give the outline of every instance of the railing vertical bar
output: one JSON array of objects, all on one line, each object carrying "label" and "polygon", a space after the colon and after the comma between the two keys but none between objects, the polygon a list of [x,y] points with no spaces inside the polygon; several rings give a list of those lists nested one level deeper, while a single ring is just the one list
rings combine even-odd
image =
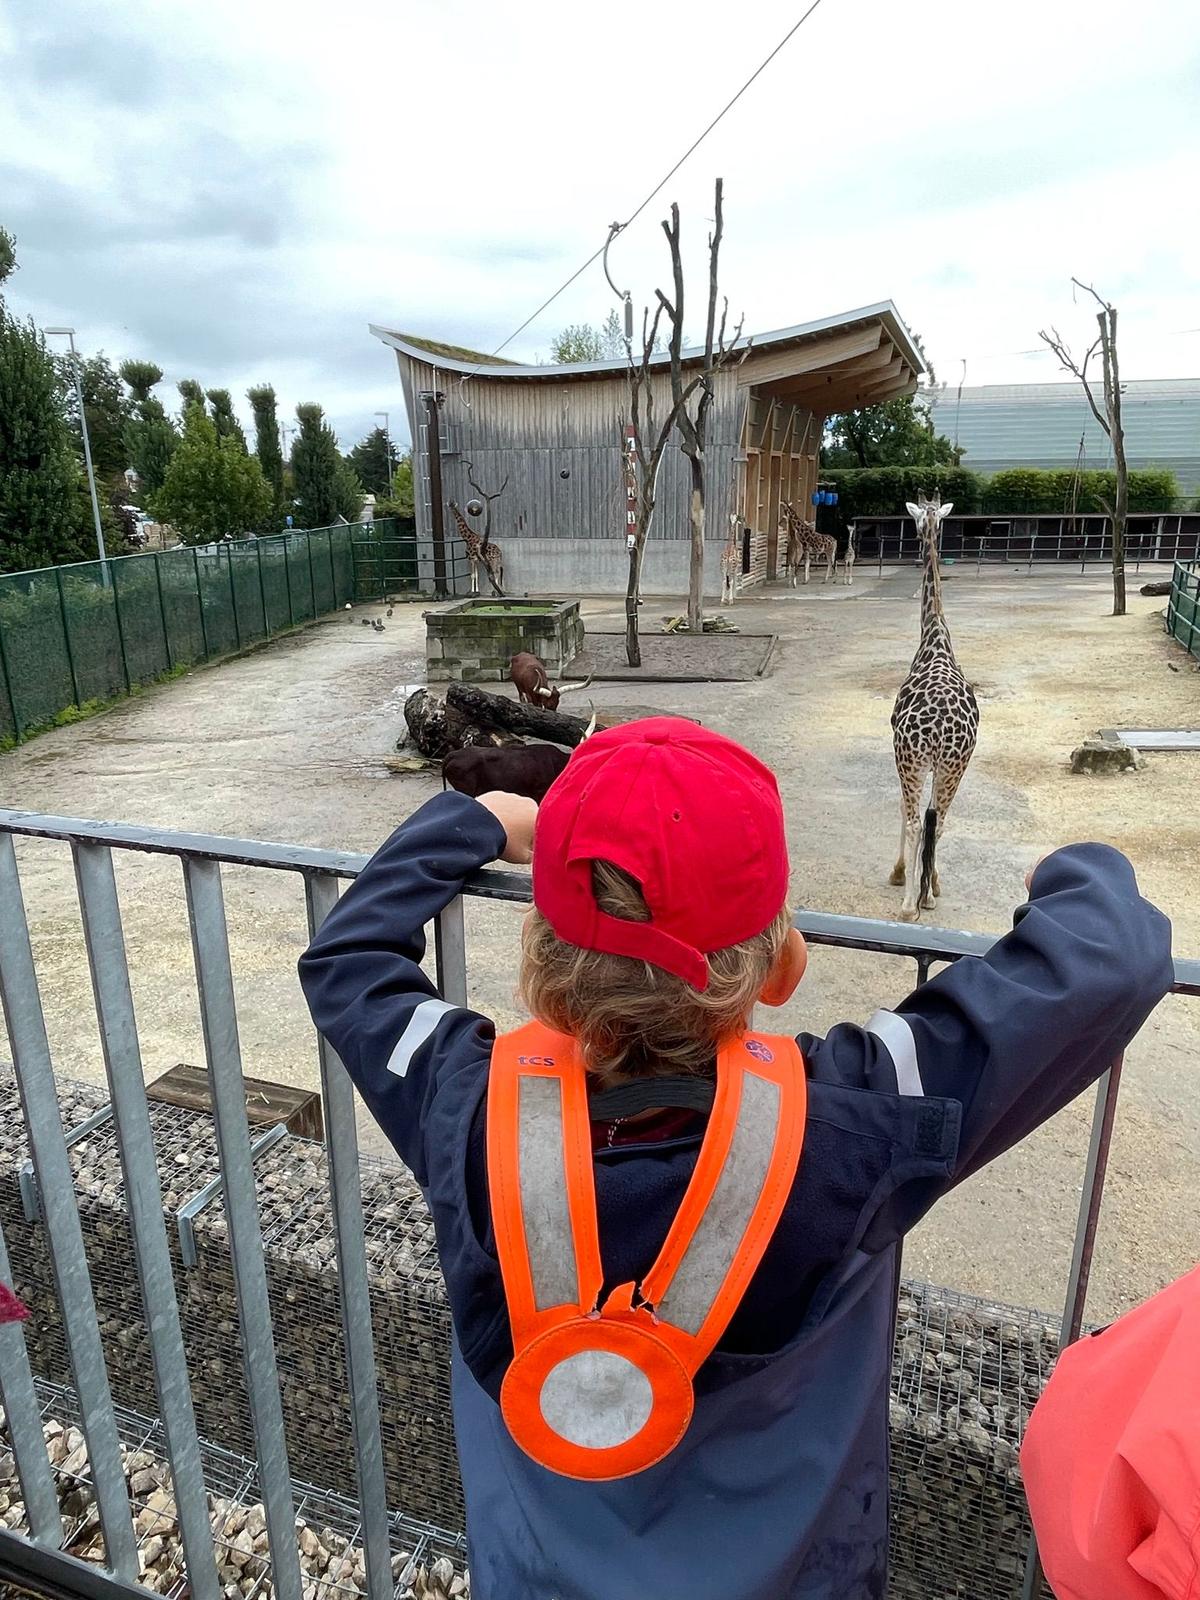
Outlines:
[{"label": "railing vertical bar", "polygon": [[[1078,1340],[1082,1328],[1098,1222],[1103,1196],[1107,1166],[1124,1059],[1119,1057],[1100,1079],[1097,1086],[1077,1223],[1060,1331],[1060,1351]],[[1032,1600],[1038,1591],[1043,1575],[1035,1534],[1031,1535],[1022,1590],[1023,1600]]]},{"label": "railing vertical bar", "polygon": [[435,924],[435,956],[439,991],[445,1001],[456,1006],[466,1006],[467,998],[464,905],[462,896],[458,896],[442,911]]},{"label": "railing vertical bar", "polygon": [[[319,1036],[318,1043],[326,1143],[330,1172],[330,1193],[337,1244],[337,1257],[347,1375],[368,1587],[371,1600],[390,1600],[393,1592],[380,1414],[378,1399],[353,1088],[342,1063],[327,1041]],[[306,874],[306,898],[310,936],[314,934],[338,900],[338,880],[331,874]]]},{"label": "railing vertical bar", "polygon": [[0,844],[0,993],[50,1247],[53,1275],[67,1341],[108,1561],[117,1574],[132,1579],[138,1575],[138,1558],[118,1434],[75,1195],[74,1182],[63,1129],[12,837],[4,834]]},{"label": "railing vertical bar", "polygon": [[119,1146],[138,1275],[149,1334],[158,1397],[191,1594],[198,1600],[219,1600],[220,1594],[203,1471],[159,1181],[111,851],[105,846],[74,843],[73,854],[85,938],[114,1123]]},{"label": "railing vertical bar", "polygon": [[241,1322],[244,1369],[272,1562],[273,1583],[278,1600],[303,1600],[286,1439],[247,1117],[234,989],[219,863],[191,858],[184,860],[184,877],[220,1169],[224,1179],[236,1301]]},{"label": "railing vertical bar", "polygon": [[[9,1437],[32,1538],[46,1545],[59,1547],[64,1535],[55,1486],[43,1436],[41,1417],[21,1324],[0,1325],[0,1391],[7,1418]],[[0,1225],[0,1281],[10,1285],[13,1281],[3,1230]]]}]

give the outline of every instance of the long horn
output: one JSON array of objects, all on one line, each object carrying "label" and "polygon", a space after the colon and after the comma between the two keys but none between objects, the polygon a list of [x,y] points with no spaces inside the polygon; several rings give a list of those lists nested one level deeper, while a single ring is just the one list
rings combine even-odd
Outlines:
[{"label": "long horn", "polygon": [[583,682],[579,683],[558,686],[560,696],[583,689],[587,688],[592,682],[594,674],[590,674]]}]

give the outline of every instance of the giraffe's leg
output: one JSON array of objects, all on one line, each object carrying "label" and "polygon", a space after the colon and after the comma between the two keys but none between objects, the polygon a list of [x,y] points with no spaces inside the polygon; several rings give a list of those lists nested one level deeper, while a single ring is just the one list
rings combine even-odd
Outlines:
[{"label": "giraffe's leg", "polygon": [[898,864],[903,872],[904,894],[900,915],[902,921],[911,922],[918,920],[919,861],[921,844],[921,801],[924,784],[924,773],[915,767],[907,767],[900,773],[902,797],[902,861]]},{"label": "giraffe's leg", "polygon": [[905,848],[907,835],[906,831],[907,809],[905,794],[902,786],[900,800],[900,828],[898,850],[896,862],[889,878],[889,883],[894,886],[903,886],[906,880]]},{"label": "giraffe's leg", "polygon": [[804,585],[808,585],[810,576],[811,554],[810,548],[806,546],[804,554]]},{"label": "giraffe's leg", "polygon": [[836,547],[832,548],[826,546],[826,569],[825,583],[827,584],[832,580],[836,555]]},{"label": "giraffe's leg", "polygon": [[[944,767],[935,771],[931,802],[937,813],[936,842],[940,843],[947,812],[956,794],[965,771],[965,762],[962,766]],[[940,896],[940,879],[935,865],[931,880],[930,893],[933,901]]]},{"label": "giraffe's leg", "polygon": [[479,593],[479,583],[478,562],[473,558],[470,562],[470,594],[477,597]]}]

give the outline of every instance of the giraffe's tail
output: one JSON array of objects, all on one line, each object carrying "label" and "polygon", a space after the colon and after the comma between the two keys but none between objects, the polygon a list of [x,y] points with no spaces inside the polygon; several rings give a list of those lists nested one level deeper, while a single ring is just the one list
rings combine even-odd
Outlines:
[{"label": "giraffe's tail", "polygon": [[938,816],[935,808],[931,806],[925,810],[921,856],[920,883],[917,903],[918,909],[926,904],[932,885],[934,871]]}]

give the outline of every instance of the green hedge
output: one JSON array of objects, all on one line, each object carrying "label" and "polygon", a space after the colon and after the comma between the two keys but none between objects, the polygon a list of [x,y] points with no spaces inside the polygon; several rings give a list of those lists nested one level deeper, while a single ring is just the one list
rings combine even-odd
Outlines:
[{"label": "green hedge", "polygon": [[969,469],[944,467],[889,467],[869,469],[838,469],[822,471],[821,481],[835,486],[839,495],[839,508],[847,521],[857,516],[903,516],[906,502],[916,500],[919,494],[940,491],[942,499],[953,503],[956,511],[968,514],[979,510],[984,480]]},{"label": "green hedge", "polygon": [[[1069,510],[1076,481],[1075,470],[1012,468],[987,478],[965,468],[913,468],[836,469],[822,472],[822,481],[836,485],[840,499],[840,509],[844,517],[903,515],[906,502],[916,500],[918,493],[940,491],[943,500],[951,501],[959,514],[1054,514]],[[1181,506],[1179,487],[1173,472],[1161,469],[1142,469],[1129,472],[1129,511],[1134,512],[1170,511]],[[1110,503],[1115,495],[1115,474],[1109,471],[1086,471],[1079,475],[1076,508],[1079,512],[1103,512],[1105,499]]]}]

